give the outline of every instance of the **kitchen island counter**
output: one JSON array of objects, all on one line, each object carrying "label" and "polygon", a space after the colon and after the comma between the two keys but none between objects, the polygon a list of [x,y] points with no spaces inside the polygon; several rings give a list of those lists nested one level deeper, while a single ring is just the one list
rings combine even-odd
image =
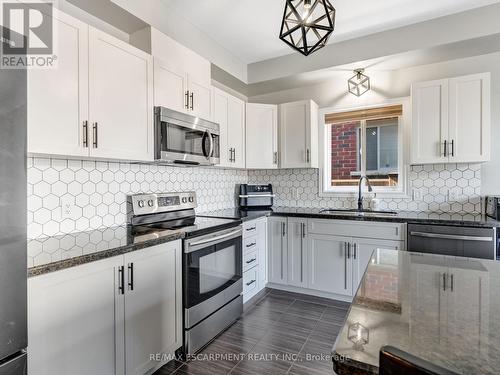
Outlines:
[{"label": "kitchen island counter", "polygon": [[334,369],[338,375],[349,374],[379,374],[379,352],[383,346],[390,345],[430,362],[461,374],[497,374],[500,367],[500,357],[497,350],[500,343],[500,263],[493,261],[386,250],[375,250],[332,352]]}]

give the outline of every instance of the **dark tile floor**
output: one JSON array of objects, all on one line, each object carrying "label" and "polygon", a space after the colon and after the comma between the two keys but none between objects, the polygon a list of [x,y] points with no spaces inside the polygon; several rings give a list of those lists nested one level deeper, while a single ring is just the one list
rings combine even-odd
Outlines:
[{"label": "dark tile floor", "polygon": [[294,293],[268,289],[265,295],[243,314],[239,320],[203,350],[198,358],[187,363],[172,361],[157,371],[154,375],[181,374],[197,375],[201,374],[220,375],[224,374],[245,375],[255,374],[270,375],[287,374],[296,375],[317,374],[333,374],[332,363],[329,356],[337,335],[340,330],[349,307],[348,303]]}]

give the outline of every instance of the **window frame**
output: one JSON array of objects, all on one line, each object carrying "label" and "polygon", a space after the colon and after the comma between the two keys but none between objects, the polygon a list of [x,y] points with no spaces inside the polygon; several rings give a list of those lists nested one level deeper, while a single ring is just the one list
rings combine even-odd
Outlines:
[{"label": "window frame", "polygon": [[[409,146],[409,138],[411,119],[411,114],[410,97],[392,99],[378,104],[361,106],[341,109],[335,108],[322,108],[319,112],[318,130],[319,142],[319,160],[320,164],[319,179],[319,197],[356,197],[358,193],[358,186],[343,186],[331,187],[331,126],[327,126],[325,119],[326,114],[347,112],[357,110],[379,108],[397,105],[403,105],[403,114],[399,117],[398,146],[398,165],[399,183],[397,187],[373,187],[373,192],[376,193],[378,198],[409,198],[408,190]],[[362,136],[361,140],[364,150],[366,140]],[[361,129],[367,129],[362,124]],[[362,159],[360,163],[366,163]]]}]

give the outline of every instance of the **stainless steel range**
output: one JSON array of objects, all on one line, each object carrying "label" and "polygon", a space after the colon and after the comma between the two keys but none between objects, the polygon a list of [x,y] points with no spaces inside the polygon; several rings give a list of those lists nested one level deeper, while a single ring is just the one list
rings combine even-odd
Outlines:
[{"label": "stainless steel range", "polygon": [[128,219],[135,242],[158,238],[170,234],[174,231],[181,231],[186,235],[183,244],[183,295],[184,317],[184,353],[189,355],[197,352],[237,319],[243,311],[242,292],[242,230],[240,221],[227,219],[197,217],[194,210],[197,205],[196,195],[193,191],[181,193],[143,194],[128,196]]}]

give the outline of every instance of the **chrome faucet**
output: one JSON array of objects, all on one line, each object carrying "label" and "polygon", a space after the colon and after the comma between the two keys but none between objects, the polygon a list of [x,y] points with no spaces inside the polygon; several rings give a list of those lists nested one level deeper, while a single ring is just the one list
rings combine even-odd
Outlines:
[{"label": "chrome faucet", "polygon": [[368,177],[366,176],[361,176],[358,182],[358,188],[359,192],[358,197],[358,211],[362,211],[363,210],[363,206],[362,187],[362,182],[364,178],[368,187],[368,191],[371,192],[373,191]]}]

